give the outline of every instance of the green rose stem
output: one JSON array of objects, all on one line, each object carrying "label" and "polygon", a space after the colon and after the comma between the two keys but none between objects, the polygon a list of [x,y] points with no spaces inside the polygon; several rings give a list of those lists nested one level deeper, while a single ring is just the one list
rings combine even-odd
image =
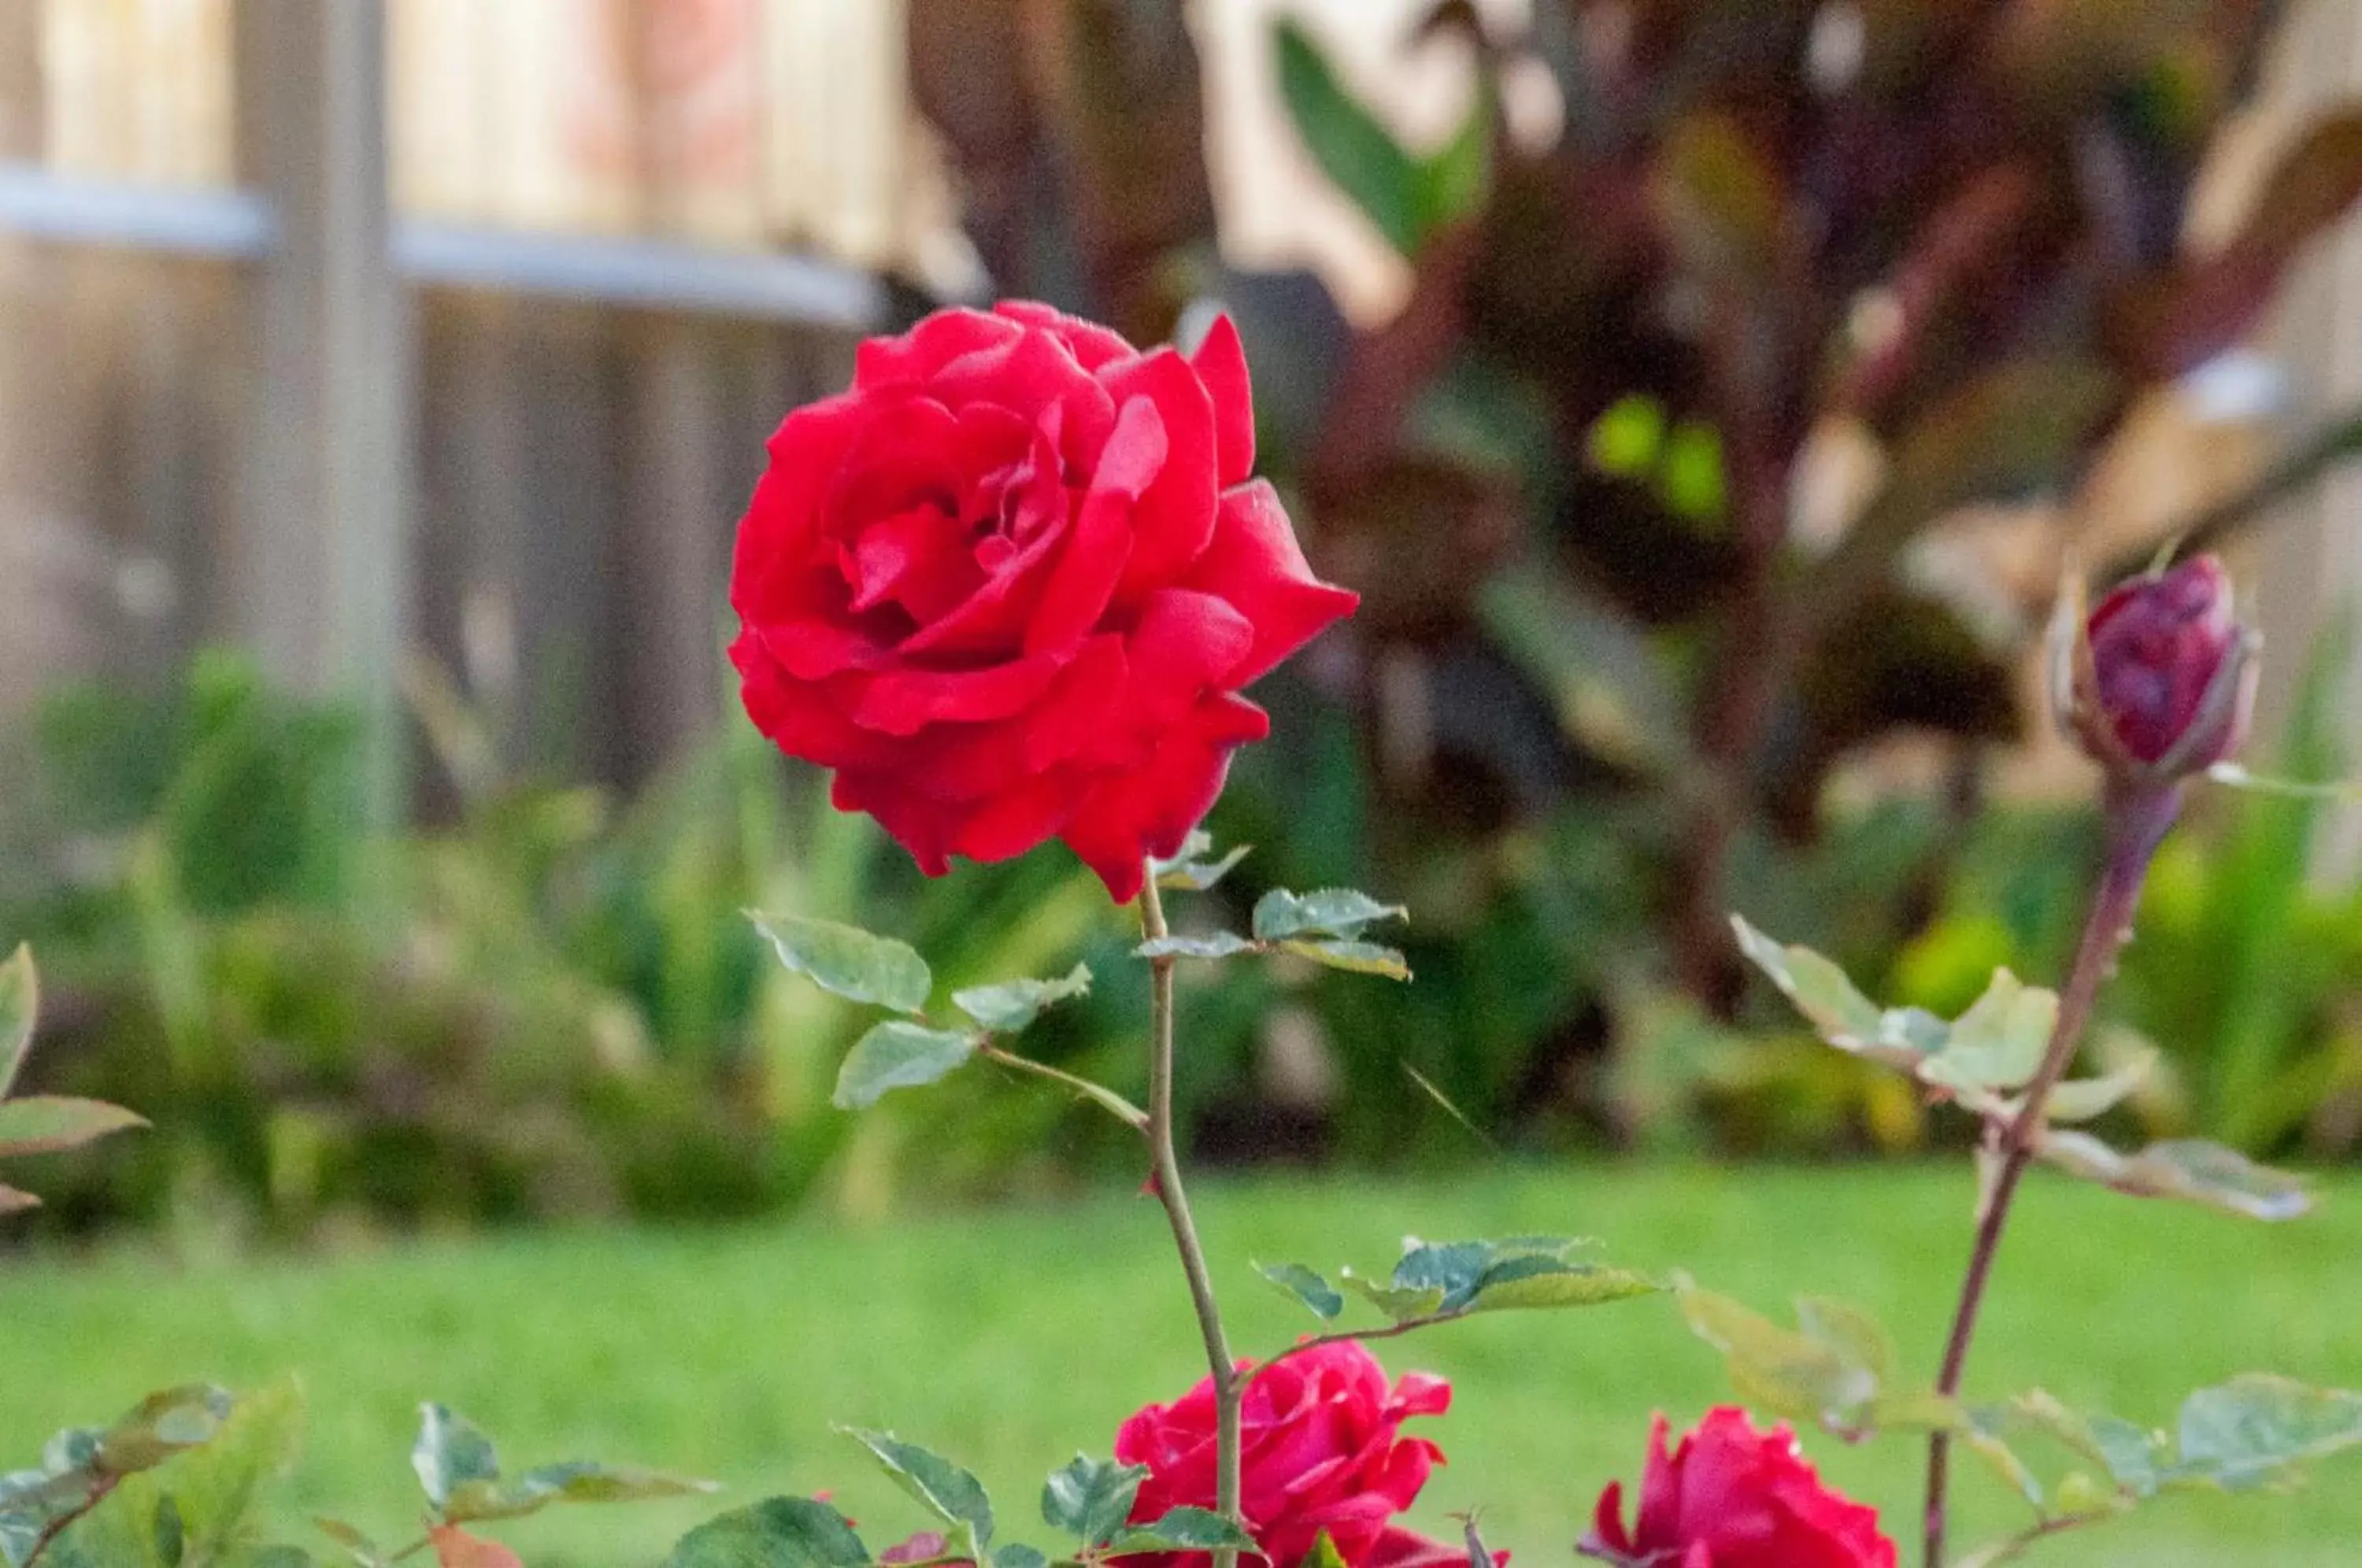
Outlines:
[{"label": "green rose stem", "polygon": [[[1175,958],[1164,956],[1150,959],[1152,980],[1151,1068],[1147,1133],[1151,1147],[1153,1187],[1168,1218],[1189,1287],[1207,1355],[1217,1408],[1217,1512],[1243,1526],[1240,1509],[1242,1487],[1241,1378],[1231,1353],[1209,1270],[1185,1192],[1175,1150],[1173,1112]],[[1169,935],[1157,885],[1157,867],[1151,861],[1138,899],[1144,937],[1153,943]],[[1236,1568],[1236,1550],[1218,1550],[1213,1555],[1214,1568]]]},{"label": "green rose stem", "polygon": [[[2047,1051],[2025,1091],[2021,1108],[2001,1132],[1991,1187],[1982,1198],[1975,1238],[1937,1384],[1939,1396],[1957,1397],[1997,1248],[2023,1174],[2035,1154],[2047,1100],[2071,1064],[2099,988],[2126,938],[2151,857],[2180,811],[2180,785],[2112,789],[2107,799],[2108,850],[2103,871],[2063,992]],[[1925,1568],[1943,1568],[1951,1434],[1940,1429],[1930,1436],[1925,1513]]]}]

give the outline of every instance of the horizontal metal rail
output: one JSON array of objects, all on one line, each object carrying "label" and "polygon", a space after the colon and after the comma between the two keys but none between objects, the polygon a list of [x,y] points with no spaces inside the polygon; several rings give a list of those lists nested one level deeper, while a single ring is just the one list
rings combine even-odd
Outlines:
[{"label": "horizontal metal rail", "polygon": [[[397,221],[391,242],[396,271],[414,285],[477,288],[522,295],[856,331],[876,327],[887,311],[885,287],[866,271],[809,257],[721,249],[675,242],[473,227],[439,222]],[[178,189],[62,176],[31,166],[0,163],[0,235],[56,243],[156,251],[191,258],[248,261],[267,257],[275,240],[276,220],[266,198],[245,191]]]},{"label": "horizontal metal rail", "polygon": [[259,195],[237,190],[206,190],[102,182],[62,176],[23,164],[0,163],[0,233],[37,240],[167,252],[198,258],[250,261],[269,253],[277,227],[270,204]]},{"label": "horizontal metal rail", "polygon": [[886,292],[877,280],[865,271],[811,258],[754,251],[738,252],[670,242],[465,227],[436,223],[403,222],[396,224],[392,246],[397,271],[420,284],[474,287],[519,294],[859,331],[875,326],[886,313]]}]

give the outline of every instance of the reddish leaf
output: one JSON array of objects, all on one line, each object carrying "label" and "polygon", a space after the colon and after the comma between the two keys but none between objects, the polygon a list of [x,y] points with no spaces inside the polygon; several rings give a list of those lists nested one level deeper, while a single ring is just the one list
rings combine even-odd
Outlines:
[{"label": "reddish leaf", "polygon": [[435,1527],[428,1535],[441,1568],[524,1568],[523,1560],[507,1547],[469,1535],[456,1526]]}]

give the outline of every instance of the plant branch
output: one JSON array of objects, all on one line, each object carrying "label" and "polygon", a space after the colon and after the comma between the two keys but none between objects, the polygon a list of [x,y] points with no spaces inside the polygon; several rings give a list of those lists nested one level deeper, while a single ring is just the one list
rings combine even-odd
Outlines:
[{"label": "plant branch", "polygon": [[[2321,479],[2345,461],[2362,456],[2362,414],[2353,414],[2320,431],[2287,454],[2244,490],[2201,511],[2168,533],[2180,553],[2197,553],[2214,547],[2263,515],[2271,506]],[[2153,543],[2109,561],[2095,580],[2103,588],[2145,571],[2157,552]]]},{"label": "plant branch", "polygon": [[[1217,1512],[1242,1526],[1241,1375],[1231,1357],[1209,1271],[1182,1183],[1174,1134],[1175,957],[1151,958],[1152,991],[1151,1070],[1147,1131],[1152,1154],[1152,1183],[1169,1220],[1204,1342],[1217,1408]],[[1157,867],[1151,862],[1138,900],[1144,937],[1153,943],[1169,934],[1156,882]],[[1213,1553],[1213,1568],[1236,1568],[1236,1549],[1223,1549]]]},{"label": "plant branch", "polygon": [[52,1543],[72,1525],[94,1511],[116,1488],[122,1477],[116,1475],[107,1475],[99,1480],[92,1488],[87,1496],[72,1508],[49,1522],[35,1540],[24,1561],[24,1568],[33,1568]]},{"label": "plant branch", "polygon": [[988,1037],[977,1043],[977,1055],[1007,1068],[1033,1074],[1056,1083],[1097,1103],[1135,1131],[1146,1135],[1150,1131],[1150,1115],[1111,1089],[1085,1078],[994,1045]]},{"label": "plant branch", "polygon": [[[2142,792],[2112,791],[2107,806],[2111,825],[2107,858],[2067,981],[2047,1049],[2014,1117],[2002,1130],[1992,1150],[1992,1185],[1981,1202],[1976,1235],[1935,1389],[1944,1398],[1957,1396],[1989,1278],[2016,1190],[2033,1155],[2049,1098],[2075,1056],[2097,992],[2126,935],[2150,859],[2180,808],[2180,790],[2171,786]],[[1951,1433],[1938,1430],[1929,1440],[1924,1538],[1926,1568],[1943,1568]]]}]

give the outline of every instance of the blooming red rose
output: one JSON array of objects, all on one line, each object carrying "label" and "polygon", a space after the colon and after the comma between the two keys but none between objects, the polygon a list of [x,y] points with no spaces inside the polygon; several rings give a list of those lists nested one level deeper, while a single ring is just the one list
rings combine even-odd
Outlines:
[{"label": "blooming red rose", "polygon": [[2054,699],[2066,723],[2094,758],[2121,777],[2143,782],[2169,781],[2224,761],[2242,745],[2248,725],[2257,668],[2254,656],[2260,638],[2235,618],[2231,584],[2218,559],[2205,555],[2169,571],[2123,584],[2105,597],[2079,629],[2063,621],[2054,650]]},{"label": "blooming red rose", "polygon": [[[1410,1373],[1390,1387],[1384,1366],[1362,1345],[1349,1342],[1308,1348],[1256,1368],[1243,1393],[1242,1413],[1242,1514],[1274,1568],[1297,1568],[1325,1530],[1349,1568],[1418,1568],[1426,1541],[1389,1521],[1412,1503],[1442,1453],[1431,1441],[1398,1435],[1406,1417],[1442,1413],[1450,1404],[1450,1385],[1428,1374]],[[1130,1517],[1134,1523],[1148,1522],[1180,1506],[1212,1507],[1216,1500],[1216,1408],[1210,1378],[1173,1404],[1145,1408],[1124,1422],[1115,1443],[1116,1459],[1149,1468]],[[1131,1559],[1144,1568],[1204,1568],[1207,1553],[1178,1553]]]},{"label": "blooming red rose", "polygon": [[1669,1425],[1661,1415],[1655,1419],[1635,1529],[1628,1531],[1622,1518],[1622,1483],[1610,1483],[1598,1502],[1594,1529],[1579,1546],[1584,1553],[1637,1568],[1894,1568],[1896,1545],[1878,1530],[1876,1512],[1827,1487],[1799,1451],[1794,1431],[1783,1422],[1767,1435],[1755,1430],[1741,1409],[1726,1407],[1713,1409],[1669,1456],[1666,1444]]},{"label": "blooming red rose", "polygon": [[1220,318],[1191,359],[1165,348],[1139,352],[1113,332],[1032,304],[1002,303],[991,314],[947,309],[900,337],[863,344],[851,390],[791,413],[769,443],[770,461],[740,528],[730,597],[744,627],[732,650],[750,717],[784,751],[836,770],[835,804],[873,814],[933,876],[955,855],[992,862],[1061,837],[1122,900],[1139,891],[1144,856],[1174,855],[1219,794],[1233,748],[1267,734],[1268,716],[1236,693],[1355,606],[1355,596],[1313,578],[1272,488],[1253,480],[1253,426],[1247,368],[1236,329]]}]

